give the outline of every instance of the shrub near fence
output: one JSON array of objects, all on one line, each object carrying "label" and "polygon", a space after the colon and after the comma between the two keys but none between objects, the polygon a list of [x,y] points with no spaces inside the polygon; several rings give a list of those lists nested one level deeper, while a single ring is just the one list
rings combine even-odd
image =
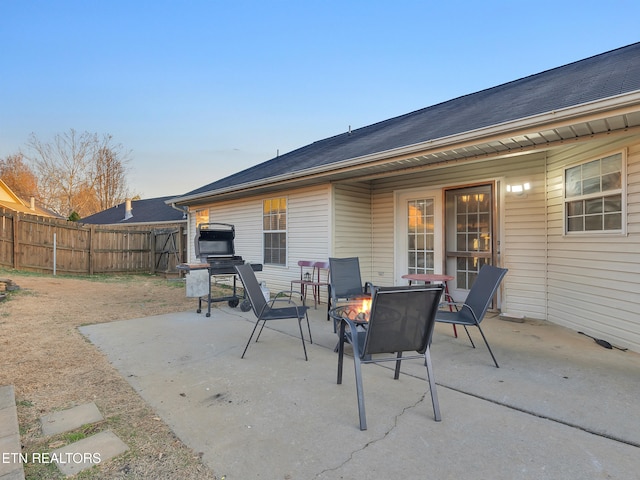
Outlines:
[{"label": "shrub near fence", "polygon": [[[175,265],[181,261],[182,255],[179,249],[175,248],[170,252],[157,252],[158,234],[165,236],[177,231],[165,228],[159,231],[149,227],[125,226],[121,227],[86,225],[61,219],[22,214],[0,208],[0,267],[53,273],[55,260],[55,272],[63,274],[154,273],[161,264],[165,274],[175,272]],[[182,235],[181,228],[177,228],[178,246]]]}]

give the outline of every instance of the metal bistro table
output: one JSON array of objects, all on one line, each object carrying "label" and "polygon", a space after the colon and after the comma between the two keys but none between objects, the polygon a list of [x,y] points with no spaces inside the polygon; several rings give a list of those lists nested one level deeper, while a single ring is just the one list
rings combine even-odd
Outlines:
[{"label": "metal bistro table", "polygon": [[[449,307],[450,311],[453,311],[453,307],[451,303],[453,299],[452,298],[449,293],[448,284],[447,282],[454,279],[454,277],[450,275],[442,274],[423,274],[416,273],[412,274],[407,274],[402,276],[402,278],[408,280],[410,286],[413,281],[420,281],[425,283],[442,282],[445,287],[444,293],[446,301],[449,303]],[[455,337],[456,339],[458,337],[457,332],[456,325],[452,323]]]}]

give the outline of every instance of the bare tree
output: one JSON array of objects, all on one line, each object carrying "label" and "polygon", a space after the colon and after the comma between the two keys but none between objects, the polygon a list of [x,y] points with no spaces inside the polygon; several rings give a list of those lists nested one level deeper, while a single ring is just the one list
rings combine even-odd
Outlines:
[{"label": "bare tree", "polygon": [[29,158],[33,161],[38,175],[42,196],[46,207],[63,216],[68,217],[72,212],[80,210],[82,206],[75,204],[76,198],[74,198],[78,192],[87,188],[90,181],[91,164],[96,147],[97,135],[86,132],[79,134],[72,128],[68,133],[56,134],[52,143],[43,143],[32,133],[29,139],[27,145],[31,152]]},{"label": "bare tree", "polygon": [[0,159],[0,177],[7,185],[11,190],[23,200],[28,202],[32,197],[39,201],[38,183],[36,176],[30,167],[25,161],[24,156],[20,153],[14,155],[10,155],[3,159]]},{"label": "bare tree", "polygon": [[112,137],[109,135],[105,135],[102,143],[96,153],[94,164],[95,169],[94,176],[94,188],[100,211],[110,208],[123,202],[129,195],[126,178],[130,153],[125,151],[121,145],[111,145]]},{"label": "bare tree", "polygon": [[68,218],[72,215],[83,217],[110,207],[123,201],[127,193],[126,178],[126,164],[128,160],[128,153],[124,153],[121,145],[112,145],[112,137],[106,134],[101,141],[97,134],[85,132],[80,134],[72,129],[68,132],[56,135],[51,143],[42,142],[33,133],[29,139],[27,145],[31,153],[28,157],[34,164],[37,172],[42,200],[45,206],[57,213]]}]

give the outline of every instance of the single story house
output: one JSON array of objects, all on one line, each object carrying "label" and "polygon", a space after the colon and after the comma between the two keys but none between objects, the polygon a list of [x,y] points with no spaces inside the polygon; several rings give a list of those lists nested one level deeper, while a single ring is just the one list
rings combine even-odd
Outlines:
[{"label": "single story house", "polygon": [[448,284],[455,298],[463,300],[481,265],[488,263],[509,268],[495,305],[505,314],[542,319],[599,337],[640,352],[640,60],[640,42],[579,61],[337,135],[313,143],[187,193],[168,201],[189,211],[189,259],[194,262],[193,240],[197,217],[236,225],[236,252],[246,260],[264,264],[260,277],[274,291],[289,288],[289,282],[298,275],[297,261],[359,256],[363,279],[384,286],[406,284],[401,275],[411,272],[448,273],[456,278]]},{"label": "single story house", "polygon": [[152,265],[152,272],[168,275],[179,275],[177,265],[183,262],[186,257],[186,241],[187,213],[182,209],[174,208],[171,203],[172,196],[166,196],[147,199],[128,199],[110,208],[84,218],[78,222],[87,225],[98,225],[118,231],[125,231],[129,229],[150,231],[155,258]]},{"label": "single story house", "polygon": [[100,225],[129,225],[158,227],[159,228],[164,225],[171,226],[184,224],[186,227],[187,219],[187,215],[183,210],[172,208],[170,200],[175,197],[167,196],[163,197],[136,200],[126,199],[125,201],[110,208],[81,219],[80,223]]},{"label": "single story house", "polygon": [[16,195],[6,183],[0,179],[0,208],[19,213],[47,217],[55,217],[57,216],[53,213],[36,205],[35,199],[31,196],[29,204]]}]

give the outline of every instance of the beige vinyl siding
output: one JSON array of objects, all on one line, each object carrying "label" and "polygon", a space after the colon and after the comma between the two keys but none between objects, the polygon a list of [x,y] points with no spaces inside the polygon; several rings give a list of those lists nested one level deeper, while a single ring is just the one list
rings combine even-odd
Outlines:
[{"label": "beige vinyl siding", "polygon": [[[330,185],[298,190],[288,193],[288,267],[284,281],[278,284],[281,290],[290,289],[290,283],[291,279],[299,278],[299,268],[296,263],[300,260],[328,261],[330,240],[329,211]],[[327,288],[322,288],[320,292],[321,296],[321,301],[327,303]],[[310,291],[307,295],[307,305],[313,305],[313,299]]]},{"label": "beige vinyl siding", "polygon": [[[638,235],[640,231],[640,143],[630,145],[623,140],[579,145],[548,155],[548,207],[549,229],[548,264],[548,320],[575,330],[585,331],[618,345],[640,350],[640,320],[638,316],[640,309],[640,243]],[[568,166],[597,158],[626,148],[627,154],[627,214],[628,230],[626,235],[608,234],[564,235],[562,182],[564,169]]]},{"label": "beige vinyl siding", "polygon": [[[234,244],[236,255],[241,255],[246,262],[255,263],[263,263],[262,216],[262,201],[269,198],[287,197],[287,246],[288,264],[284,266],[264,265],[262,272],[255,273],[260,281],[265,281],[272,293],[290,289],[291,280],[299,277],[297,262],[302,259],[322,261],[328,260],[329,252],[329,186],[323,185],[318,187],[299,189],[290,191],[251,197],[244,199],[218,203],[210,207],[210,222],[229,223],[235,225],[236,235]],[[322,292],[324,301],[327,292]]]},{"label": "beige vinyl siding", "polygon": [[382,285],[392,285],[396,274],[393,270],[395,257],[394,248],[394,220],[395,216],[394,193],[404,190],[429,189],[463,186],[469,184],[501,180],[501,190],[507,183],[521,183],[528,181],[532,183],[532,190],[524,197],[502,196],[500,192],[495,192],[503,204],[504,215],[498,217],[499,263],[511,270],[503,282],[501,303],[502,310],[537,318],[545,318],[545,245],[544,170],[545,154],[537,153],[512,158],[491,160],[414,172],[409,175],[395,176],[375,181],[373,187],[373,266],[374,278]]},{"label": "beige vinyl siding", "polygon": [[502,312],[513,315],[522,315],[529,318],[542,319],[546,318],[546,225],[545,202],[545,153],[512,158],[508,168],[505,172],[503,190],[509,184],[521,184],[528,181],[531,185],[531,189],[521,196],[505,192],[502,234],[499,247],[501,266],[510,269],[505,278],[502,303]]},{"label": "beige vinyl siding", "polygon": [[332,239],[333,249],[331,257],[359,257],[361,272],[364,281],[368,281],[371,277],[371,262],[372,256],[371,249],[372,239],[371,192],[369,184],[365,182],[355,182],[346,184],[334,184],[333,189],[333,196],[332,200],[334,213]]},{"label": "beige vinyl siding", "polygon": [[388,192],[373,195],[372,202],[373,219],[372,228],[372,250],[373,256],[371,282],[380,286],[394,286],[395,260],[395,234],[394,230],[395,226],[395,205],[393,192]]}]

